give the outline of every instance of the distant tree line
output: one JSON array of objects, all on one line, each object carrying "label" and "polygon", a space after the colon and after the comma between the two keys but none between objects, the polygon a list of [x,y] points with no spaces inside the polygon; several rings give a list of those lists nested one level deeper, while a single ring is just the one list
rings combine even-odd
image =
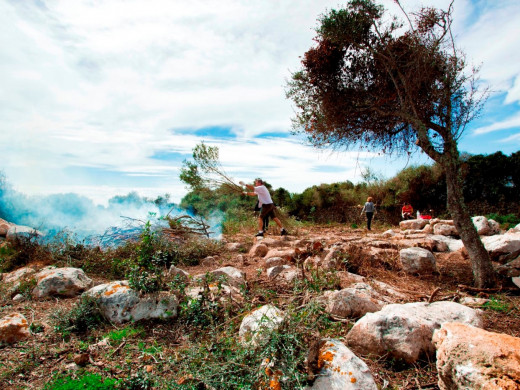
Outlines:
[{"label": "distant tree line", "polygon": [[[267,183],[274,202],[288,214],[300,220],[322,223],[335,222],[353,224],[361,224],[360,208],[368,196],[373,196],[378,209],[379,220],[396,225],[400,219],[400,209],[404,201],[410,202],[414,208],[424,214],[430,213],[439,218],[451,218],[446,208],[446,179],[442,169],[438,164],[407,167],[388,180],[373,173],[362,182],[355,184],[348,180],[329,184],[315,185],[306,189],[301,193],[291,193],[283,188],[274,189]],[[488,155],[462,155],[463,192],[470,215],[488,215],[492,214],[520,216],[520,150],[508,156],[500,152]],[[207,215],[215,210],[225,213],[227,219],[236,219],[246,215],[255,207],[252,199],[217,189],[213,190],[203,188],[191,191],[181,200],[181,207],[190,209],[196,213]]]}]

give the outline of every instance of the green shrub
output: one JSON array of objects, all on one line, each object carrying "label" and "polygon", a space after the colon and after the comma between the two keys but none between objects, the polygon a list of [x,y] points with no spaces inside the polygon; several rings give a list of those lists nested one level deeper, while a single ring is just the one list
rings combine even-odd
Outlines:
[{"label": "green shrub", "polygon": [[520,223],[520,216],[518,216],[514,214],[500,215],[496,213],[492,213],[492,214],[485,215],[487,219],[492,219],[499,223],[502,229],[507,229],[514,226],[515,226]]},{"label": "green shrub", "polygon": [[99,307],[95,298],[84,295],[80,299],[80,300],[72,309],[67,311],[60,309],[50,317],[55,323],[54,327],[56,331],[60,333],[65,337],[72,333],[84,333],[97,327],[101,323],[105,321],[100,311]]},{"label": "green shrub", "polygon": [[59,376],[54,379],[44,387],[44,390],[77,390],[81,389],[98,390],[104,390],[119,389],[119,381],[109,378],[104,378],[99,374],[85,373],[76,379],[66,376]]}]

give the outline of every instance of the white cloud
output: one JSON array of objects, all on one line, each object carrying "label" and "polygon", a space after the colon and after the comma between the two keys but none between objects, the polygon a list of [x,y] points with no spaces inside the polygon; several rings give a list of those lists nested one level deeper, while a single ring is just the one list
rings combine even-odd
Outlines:
[{"label": "white cloud", "polygon": [[[187,155],[201,138],[186,134],[185,130],[216,126],[230,127],[239,141],[219,141],[222,159],[232,172],[263,176],[274,185],[296,191],[313,184],[355,178],[365,160],[356,164],[352,154],[315,153],[295,141],[253,138],[262,133],[289,132],[292,109],[284,94],[285,81],[299,66],[299,57],[311,46],[317,17],[327,9],[339,7],[337,0],[268,0],[260,2],[233,0],[195,0],[189,3],[177,0],[25,1],[0,0],[0,144],[5,171],[12,182],[32,193],[68,189],[95,194],[96,180],[85,178],[84,184],[72,183],[66,168],[83,167],[121,173],[130,178],[127,185],[113,183],[114,191],[124,191],[138,183],[130,180],[140,177],[176,176],[179,168],[150,158],[157,150],[168,150]],[[519,101],[518,28],[520,9],[516,1],[465,1],[455,2],[457,39],[476,63],[483,62],[482,75],[485,81],[508,93],[506,103]],[[423,3],[446,7],[450,1],[432,1]],[[405,1],[405,7],[417,7],[417,1]],[[398,11],[393,1],[386,0],[384,4]],[[181,185],[171,183],[172,191],[181,191]],[[158,184],[157,191],[165,191],[169,185]],[[140,183],[145,192],[153,188]]]},{"label": "white cloud", "polygon": [[520,127],[520,113],[517,114],[507,119],[502,121],[496,122],[490,125],[481,127],[474,130],[474,134],[479,135],[506,129],[512,129],[510,128]]}]

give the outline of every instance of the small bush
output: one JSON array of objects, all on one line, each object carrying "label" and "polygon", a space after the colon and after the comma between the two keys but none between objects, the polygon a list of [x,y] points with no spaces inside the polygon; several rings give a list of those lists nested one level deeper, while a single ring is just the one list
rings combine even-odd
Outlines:
[{"label": "small bush", "polygon": [[79,302],[69,311],[59,310],[51,316],[55,323],[55,330],[66,337],[71,333],[84,333],[95,328],[104,321],[104,319],[99,309],[97,302],[94,298],[85,295],[81,297]]},{"label": "small bush", "polygon": [[39,243],[36,235],[25,236],[21,235],[7,241],[5,242],[8,243],[0,248],[0,272],[8,272],[27,265],[32,261],[38,261],[43,264],[48,264],[52,263],[52,255],[48,247]]}]

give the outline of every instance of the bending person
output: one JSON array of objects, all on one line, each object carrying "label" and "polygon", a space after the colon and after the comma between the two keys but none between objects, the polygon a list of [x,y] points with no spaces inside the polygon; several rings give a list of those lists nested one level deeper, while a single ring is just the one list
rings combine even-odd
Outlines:
[{"label": "bending person", "polygon": [[280,220],[276,217],[274,212],[275,208],[273,201],[268,190],[263,183],[262,179],[255,179],[255,185],[246,184],[242,182],[239,183],[253,192],[244,192],[245,195],[252,196],[257,196],[261,210],[260,214],[258,218],[258,222],[259,232],[254,236],[259,237],[264,237],[264,218],[269,217],[274,220],[281,230],[280,233],[281,236],[288,235],[288,233],[282,224]]}]

